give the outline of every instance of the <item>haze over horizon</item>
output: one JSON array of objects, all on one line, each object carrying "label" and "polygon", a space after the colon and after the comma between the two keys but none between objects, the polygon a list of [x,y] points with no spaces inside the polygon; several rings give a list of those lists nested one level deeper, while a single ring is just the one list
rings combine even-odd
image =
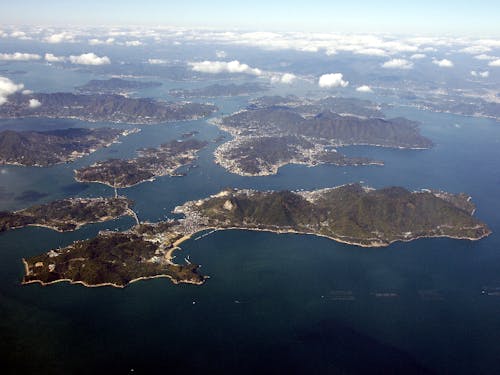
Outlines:
[{"label": "haze over horizon", "polygon": [[254,30],[306,31],[367,33],[376,32],[403,34],[445,34],[479,36],[498,36],[500,32],[498,25],[498,3],[494,1],[445,1],[435,2],[426,0],[410,4],[397,1],[375,1],[361,0],[354,2],[328,2],[317,0],[305,2],[279,0],[272,2],[257,0],[244,7],[235,2],[227,0],[217,0],[209,2],[194,1],[172,2],[113,0],[103,2],[91,0],[85,2],[56,0],[41,2],[28,0],[22,2],[12,3],[1,12],[0,22],[5,25],[52,25],[57,26],[136,25],[152,26],[165,25],[180,27],[203,27],[221,29],[231,28]]}]

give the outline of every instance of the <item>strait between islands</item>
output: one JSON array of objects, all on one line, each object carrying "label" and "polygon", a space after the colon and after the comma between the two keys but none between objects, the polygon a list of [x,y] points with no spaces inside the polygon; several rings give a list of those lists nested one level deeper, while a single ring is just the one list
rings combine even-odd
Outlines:
[{"label": "strait between islands", "polygon": [[175,283],[202,284],[207,278],[199,273],[199,265],[190,263],[178,264],[173,262],[173,254],[181,243],[197,233],[208,230],[224,230],[233,229],[305,234],[309,234],[326,237],[335,241],[366,247],[383,247],[397,241],[409,241],[425,237],[446,237],[458,239],[477,240],[488,236],[491,232],[487,225],[473,217],[475,208],[469,196],[429,190],[412,192],[400,187],[392,187],[375,190],[355,183],[338,187],[311,191],[263,191],[228,189],[205,199],[187,202],[175,208],[174,213],[183,214],[185,218],[155,223],[142,223],[125,232],[114,232],[104,231],[94,238],[75,242],[65,248],[51,250],[43,254],[24,259],[25,271],[23,284],[38,283],[45,285],[63,281],[82,284],[91,287],[108,285],[122,288],[137,280],[162,277],[168,278]]}]

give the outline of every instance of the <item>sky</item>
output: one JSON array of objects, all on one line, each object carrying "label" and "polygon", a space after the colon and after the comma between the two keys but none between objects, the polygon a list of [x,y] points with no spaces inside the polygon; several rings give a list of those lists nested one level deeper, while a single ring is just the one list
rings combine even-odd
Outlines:
[{"label": "sky", "polygon": [[255,0],[240,1],[232,0],[208,0],[204,1],[186,0],[80,0],[24,0],[20,1],[0,0],[0,24],[5,25],[44,25],[65,26],[114,25],[112,26],[135,25],[195,27],[206,27],[222,29],[233,28],[253,30],[312,31],[339,32],[383,32],[403,34],[411,33],[441,35],[500,36],[500,0],[442,0],[384,1],[356,0],[344,1],[326,0],[289,1]]}]

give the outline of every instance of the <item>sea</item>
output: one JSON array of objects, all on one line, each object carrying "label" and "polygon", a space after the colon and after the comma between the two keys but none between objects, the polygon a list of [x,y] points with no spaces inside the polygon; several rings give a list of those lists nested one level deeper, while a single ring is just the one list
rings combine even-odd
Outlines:
[{"label": "sea", "polygon": [[[3,374],[189,374],[194,373],[227,374],[498,374],[500,370],[500,123],[493,120],[427,112],[404,106],[395,106],[385,111],[388,117],[402,116],[421,122],[421,132],[436,144],[431,150],[404,150],[370,147],[347,147],[341,150],[349,156],[366,156],[385,161],[385,165],[353,167],[287,165],[276,175],[264,177],[243,177],[232,174],[213,163],[214,139],[225,133],[205,120],[141,126],[141,132],[122,138],[120,142],[73,163],[44,168],[0,166],[0,210],[12,210],[67,197],[113,196],[112,189],[103,185],[75,183],[72,170],[108,158],[130,158],[138,148],[155,146],[196,130],[196,138],[211,142],[185,177],[162,177],[118,192],[134,200],[137,213],[141,221],[155,221],[176,217],[171,212],[179,203],[212,195],[226,187],[281,190],[315,189],[357,182],[373,187],[402,186],[412,190],[427,188],[470,194],[477,207],[475,215],[490,226],[494,234],[477,242],[448,239],[422,239],[381,248],[361,248],[310,235],[279,234],[233,230],[215,232],[196,240],[196,236],[183,243],[174,260],[183,263],[185,258],[202,265],[201,272],[210,277],[204,285],[174,285],[167,279],[142,280],[123,289],[109,287],[91,288],[61,282],[50,286],[21,285],[23,270],[22,259],[96,235],[101,229],[126,230],[134,224],[130,217],[87,226],[75,232],[59,233],[44,228],[30,227],[0,234],[0,368]],[[68,90],[93,78],[91,74],[60,69],[57,79],[51,79],[52,71],[40,64],[30,66],[23,80],[36,90],[53,91]],[[130,128],[135,126],[56,119],[0,120],[0,129],[47,130],[59,128],[108,126]],[[216,117],[245,107],[248,97],[209,99],[221,108]],[[138,95],[168,98],[169,87],[193,87],[194,83],[164,82],[163,87],[140,91]]]}]

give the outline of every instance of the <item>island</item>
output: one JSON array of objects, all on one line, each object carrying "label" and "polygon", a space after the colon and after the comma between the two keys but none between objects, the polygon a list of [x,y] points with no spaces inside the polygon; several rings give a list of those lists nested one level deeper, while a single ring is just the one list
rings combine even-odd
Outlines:
[{"label": "island", "polygon": [[7,130],[0,132],[0,164],[47,167],[56,164],[70,162],[117,142],[120,136],[125,136],[140,131],[136,129],[121,130],[109,128],[97,128],[93,129],[85,128],[70,128],[68,129],[60,129],[48,131],[21,131]]},{"label": "island", "polygon": [[172,89],[169,93],[173,96],[182,98],[205,97],[227,97],[248,95],[268,90],[268,86],[258,83],[248,83],[236,84],[233,83],[229,84],[214,84],[202,88],[190,89]]},{"label": "island", "polygon": [[125,232],[102,232],[95,238],[76,242],[66,247],[24,259],[25,273],[23,283],[38,283],[45,285],[63,281],[91,286],[109,286],[123,287],[137,280],[160,277],[167,277],[175,283],[202,284],[206,278],[198,273],[199,266],[185,259],[185,264],[173,263],[174,253],[182,243],[197,233],[209,230],[244,230],[307,234],[325,237],[339,242],[366,247],[378,247],[387,246],[397,241],[407,241],[429,237],[447,237],[457,239],[478,240],[489,235],[491,231],[486,224],[473,217],[474,207],[469,196],[429,190],[411,192],[401,187],[374,189],[355,183],[332,188],[309,191],[267,191],[241,190],[229,188],[207,198],[188,202],[175,208],[174,213],[184,215],[182,219],[153,223],[142,223]]},{"label": "island", "polygon": [[136,90],[152,88],[159,87],[162,85],[160,82],[148,81],[131,80],[127,80],[120,78],[115,77],[105,80],[92,80],[84,85],[76,87],[76,89],[79,93],[90,94],[119,94],[128,93],[132,92]]},{"label": "island", "polygon": [[23,284],[38,283],[45,285],[66,281],[75,284],[82,284],[88,287],[110,286],[122,288],[135,281],[161,277],[168,278],[175,284],[181,283],[202,284],[206,278],[198,273],[198,265],[190,263],[181,265],[172,262],[172,251],[176,249],[178,243],[184,240],[184,235],[177,231],[178,222],[164,222],[155,224],[140,224],[125,232],[116,232],[104,231],[94,238],[76,242],[64,248],[50,251],[44,254],[24,259],[25,273]]},{"label": "island", "polygon": [[104,122],[138,124],[152,124],[176,121],[195,120],[208,116],[218,109],[214,105],[190,102],[166,102],[148,98],[132,98],[115,94],[77,94],[76,93],[52,93],[14,94],[10,96],[7,102],[0,106],[0,118],[19,118],[34,117],[57,118],[72,118],[90,122]]},{"label": "island", "polygon": [[147,181],[152,181],[154,178],[167,175],[175,175],[175,171],[182,166],[188,165],[198,158],[197,152],[209,143],[190,138],[183,140],[174,140],[161,145],[157,148],[148,148],[138,150],[138,157],[126,160],[122,159],[109,159],[105,161],[100,161],[95,163],[90,166],[75,170],[75,179],[79,182],[95,182],[104,184],[114,188],[126,188]]},{"label": "island", "polygon": [[135,213],[131,210],[132,201],[124,197],[119,196],[111,198],[71,198],[55,201],[45,204],[37,205],[21,210],[10,212],[0,212],[0,232],[2,232],[27,226],[41,226],[61,232],[74,231],[87,224],[107,221],[115,219],[122,216],[131,216],[136,218]]},{"label": "island", "polygon": [[333,164],[339,166],[384,165],[383,161],[379,161],[360,157],[351,158],[343,155],[335,149],[326,147],[319,143],[312,142],[305,137],[288,135],[286,136],[243,136],[227,142],[218,147],[215,152],[215,162],[230,172],[244,176],[263,176],[277,174],[280,167],[289,164],[303,164],[309,166],[315,166],[321,164]]},{"label": "island", "polygon": [[311,166],[323,163],[331,163],[339,165],[365,165],[370,164],[381,165],[383,162],[359,158],[350,159],[337,152],[336,148],[351,145],[362,145],[408,149],[424,149],[432,147],[432,141],[419,134],[418,123],[402,118],[386,119],[379,117],[366,117],[379,113],[379,108],[369,101],[331,97],[316,100],[308,99],[302,100],[294,96],[282,97],[257,98],[248,108],[222,118],[210,121],[221,129],[228,132],[233,136],[232,140],[219,146],[215,152],[215,161],[230,172],[242,175],[264,175],[275,174],[280,166],[291,163],[307,164]]}]

